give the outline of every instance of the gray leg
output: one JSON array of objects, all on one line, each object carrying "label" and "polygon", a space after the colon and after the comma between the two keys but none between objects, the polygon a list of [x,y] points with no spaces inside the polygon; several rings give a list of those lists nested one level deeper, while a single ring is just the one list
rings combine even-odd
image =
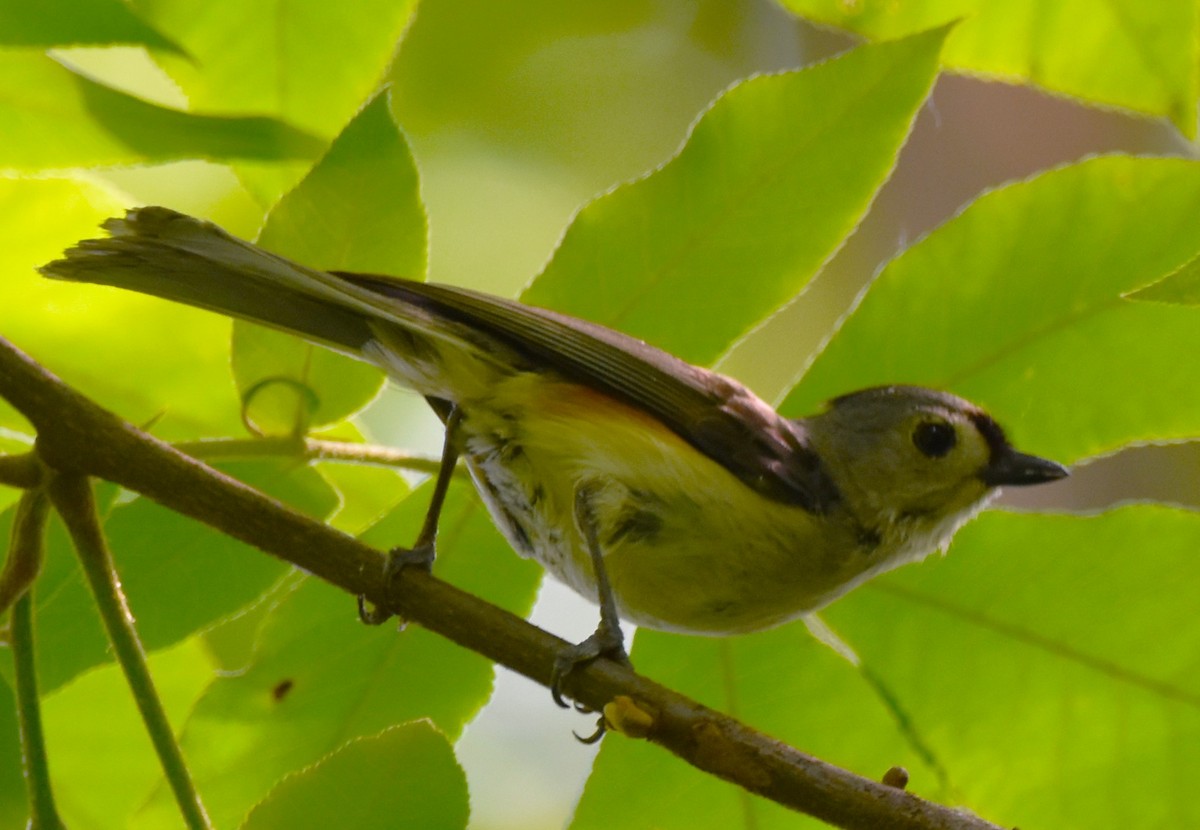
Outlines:
[{"label": "gray leg", "polygon": [[[445,435],[442,456],[430,503],[418,536],[412,548],[393,548],[387,554],[384,565],[385,576],[389,587],[395,576],[405,567],[418,567],[430,571],[435,557],[435,543],[440,515],[460,451],[460,435],[461,411],[455,406],[450,409],[445,421]],[[385,608],[367,608],[365,598],[358,596],[359,617],[362,622],[369,625],[379,625],[393,615]]]},{"label": "gray leg", "polygon": [[551,691],[554,701],[565,709],[568,705],[563,699],[561,693],[561,682],[577,667],[588,663],[602,656],[624,663],[628,662],[614,596],[607,574],[590,501],[590,492],[585,486],[576,491],[575,502],[575,517],[584,537],[591,560],[596,581],[600,608],[600,622],[595,632],[583,641],[564,650],[556,658],[552,676]]}]

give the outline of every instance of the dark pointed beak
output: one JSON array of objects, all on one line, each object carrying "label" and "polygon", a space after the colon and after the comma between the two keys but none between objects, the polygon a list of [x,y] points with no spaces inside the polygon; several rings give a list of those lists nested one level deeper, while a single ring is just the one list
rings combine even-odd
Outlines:
[{"label": "dark pointed beak", "polygon": [[986,484],[993,487],[1005,485],[1020,486],[1039,484],[1058,480],[1069,475],[1068,469],[1056,462],[1039,457],[1018,452],[1010,447],[1006,447],[995,454],[989,464],[979,474],[980,479]]}]

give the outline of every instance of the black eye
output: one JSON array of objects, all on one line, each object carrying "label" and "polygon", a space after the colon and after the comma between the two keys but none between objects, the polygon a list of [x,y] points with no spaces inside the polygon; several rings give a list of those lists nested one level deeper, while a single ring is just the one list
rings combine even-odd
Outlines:
[{"label": "black eye", "polygon": [[939,458],[944,456],[952,450],[956,443],[957,437],[954,427],[944,422],[934,421],[920,423],[914,430],[912,440],[917,449],[926,456],[932,458]]}]

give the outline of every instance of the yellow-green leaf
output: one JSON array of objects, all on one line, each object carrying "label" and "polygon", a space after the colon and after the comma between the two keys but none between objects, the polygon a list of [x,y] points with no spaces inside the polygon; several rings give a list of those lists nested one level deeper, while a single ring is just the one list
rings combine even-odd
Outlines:
[{"label": "yellow-green leaf", "polygon": [[1141,301],[1188,305],[1200,305],[1200,256],[1187,262],[1161,280],[1124,295],[1129,299]]},{"label": "yellow-green leaf", "polygon": [[[426,223],[415,165],[407,143],[391,118],[386,94],[380,94],[348,125],[314,169],[272,211],[258,241],[266,248],[317,268],[365,271],[418,277],[424,275]],[[379,391],[384,377],[376,368],[261,327],[240,323],[236,324],[232,366],[251,421],[263,432],[288,434],[341,420],[369,403]]]},{"label": "yellow-green leaf", "polygon": [[1200,250],[1200,162],[1115,156],[1090,160],[990,192],[888,264],[785,402],[783,410],[791,415],[809,412],[837,394],[878,384],[911,383],[949,389],[981,403],[1013,433],[1019,446],[1066,462],[1112,450],[1131,442],[1200,435],[1200,362],[1165,357],[1200,354],[1200,325],[1192,308],[1123,301],[1122,295],[1180,267]]},{"label": "yellow-green leaf", "polygon": [[47,47],[77,45],[134,44],[181,53],[179,46],[149,25],[120,0],[40,0],[35,4],[11,0],[0,0],[0,43],[9,46],[28,46]]},{"label": "yellow-green leaf", "polygon": [[76,73],[44,55],[18,51],[0,53],[0,122],[5,125],[4,141],[0,145],[0,170],[21,172],[184,159],[247,159],[270,160],[312,158],[320,152],[321,143],[309,134],[269,117],[227,117],[189,113],[159,106],[111,88]]},{"label": "yellow-green leaf", "polygon": [[696,363],[709,363],[750,327],[795,295],[854,228],[887,175],[934,78],[945,28],[891,43],[861,47],[835,59],[799,71],[756,77],[733,86],[700,117],[679,155],[656,172],[598,198],[577,215],[552,260],[522,299],[614,326]]},{"label": "yellow-green leaf", "polygon": [[918,3],[900,3],[889,0],[782,0],[785,6],[808,18],[851,30],[873,38],[892,38],[957,19],[962,20],[946,46],[945,63],[957,69],[1017,81],[1028,81],[1050,90],[1151,115],[1167,117],[1188,137],[1195,137],[1200,79],[1197,72],[1198,49],[1197,28],[1200,24],[1196,4],[1190,0],[1107,0],[1101,4],[1084,0],[928,0]]}]

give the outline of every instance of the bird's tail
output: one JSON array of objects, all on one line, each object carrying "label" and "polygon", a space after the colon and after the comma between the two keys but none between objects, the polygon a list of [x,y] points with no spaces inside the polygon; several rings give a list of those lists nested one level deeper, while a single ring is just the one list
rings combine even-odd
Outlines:
[{"label": "bird's tail", "polygon": [[[321,342],[337,350],[359,357],[375,336],[370,321],[379,316],[381,297],[340,277],[300,265],[231,236],[213,224],[158,206],[130,210],[123,218],[111,218],[102,225],[111,237],[81,241],[61,258],[40,268],[42,274],[51,278],[110,285],[144,293],[253,321]],[[391,302],[388,316],[395,316],[396,302]]]}]

